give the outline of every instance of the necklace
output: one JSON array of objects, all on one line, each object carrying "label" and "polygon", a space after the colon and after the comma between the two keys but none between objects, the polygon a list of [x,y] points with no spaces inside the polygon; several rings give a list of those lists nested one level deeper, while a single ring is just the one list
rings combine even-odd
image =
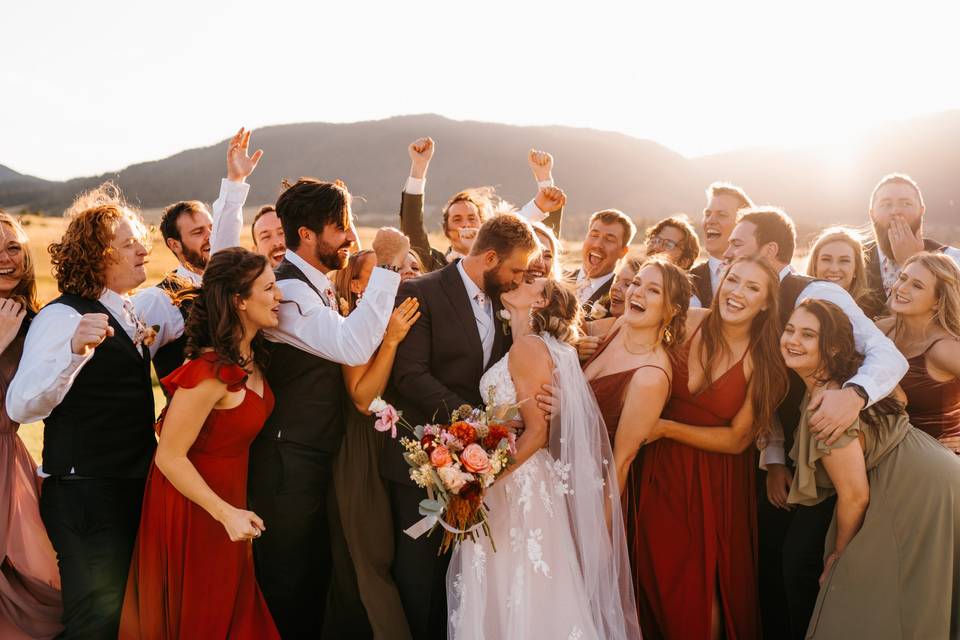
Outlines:
[{"label": "necklace", "polygon": [[629,340],[630,333],[626,330],[623,334],[623,345],[626,351],[634,355],[646,355],[653,352],[659,343],[655,342],[647,345],[642,345],[631,347]]}]

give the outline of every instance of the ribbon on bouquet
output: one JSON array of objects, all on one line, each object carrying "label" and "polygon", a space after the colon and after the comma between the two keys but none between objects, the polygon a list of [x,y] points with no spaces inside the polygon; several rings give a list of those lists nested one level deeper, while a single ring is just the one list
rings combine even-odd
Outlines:
[{"label": "ribbon on bouquet", "polygon": [[414,540],[431,530],[438,523],[448,532],[455,535],[466,534],[471,534],[483,526],[483,521],[463,530],[458,529],[450,525],[441,518],[445,508],[443,504],[434,498],[432,488],[427,488],[428,498],[420,502],[418,512],[424,517],[403,531]]}]

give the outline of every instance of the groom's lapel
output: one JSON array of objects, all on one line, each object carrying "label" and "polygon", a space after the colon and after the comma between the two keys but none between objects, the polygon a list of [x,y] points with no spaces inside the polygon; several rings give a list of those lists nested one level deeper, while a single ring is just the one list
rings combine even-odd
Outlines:
[{"label": "groom's lapel", "polygon": [[[466,338],[472,361],[473,359],[479,376],[483,370],[483,349],[472,305],[455,262],[441,269],[440,279],[441,287],[447,296],[454,311],[454,316],[459,322]],[[434,324],[447,322],[446,318],[433,319]],[[453,322],[455,318],[450,318],[449,322]]]},{"label": "groom's lapel", "polygon": [[500,313],[503,307],[499,300],[495,300],[493,305],[495,334],[490,360],[487,365],[487,368],[501,359],[508,351],[512,343],[511,336],[509,336],[504,328],[504,323],[500,317]]}]

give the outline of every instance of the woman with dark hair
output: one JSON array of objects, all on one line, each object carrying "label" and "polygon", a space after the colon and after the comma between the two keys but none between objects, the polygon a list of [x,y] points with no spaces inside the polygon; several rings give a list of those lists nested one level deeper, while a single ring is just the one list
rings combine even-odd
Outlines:
[{"label": "woman with dark hair", "polygon": [[779,354],[778,275],[760,258],[739,258],[728,268],[709,310],[691,310],[687,323],[695,326],[674,359],[670,399],[647,445],[642,454],[638,522],[641,544],[637,562],[641,572],[641,618],[647,638],[758,638],[761,633],[757,584],[756,459],[753,447],[759,425],[769,424],[788,387],[787,374]]},{"label": "woman with dark hair", "polygon": [[202,289],[194,301],[185,329],[188,362],[161,381],[172,398],[157,425],[159,444],[147,481],[139,533],[132,560],[121,621],[120,638],[280,638],[255,579],[251,544],[266,531],[265,522],[246,508],[249,447],[273,408],[273,395],[263,376],[265,352],[261,330],[278,325],[280,293],[265,256],[233,247],[214,254],[205,270]]},{"label": "woman with dark hair", "polygon": [[694,228],[686,214],[676,214],[660,221],[645,231],[644,243],[646,256],[662,255],[684,270],[689,270],[700,253],[700,245],[698,237]]},{"label": "woman with dark hair", "polygon": [[834,444],[828,445],[811,433],[806,405],[811,395],[822,389],[837,388],[854,374],[864,357],[856,351],[851,322],[840,308],[823,300],[807,299],[792,313],[779,343],[785,363],[803,379],[807,387],[796,437],[790,456],[798,463],[787,502],[812,506],[836,494],[836,508],[824,548],[826,554],[818,599],[807,632],[806,638],[957,638],[960,633],[960,460],[927,434],[911,426],[899,400],[889,396],[865,410]]},{"label": "woman with dark hair", "polygon": [[[416,298],[408,298],[393,311],[380,346],[369,362],[358,366],[342,365],[344,385],[350,402],[345,403],[345,430],[343,440],[333,464],[333,482],[339,523],[331,519],[331,545],[334,549],[332,581],[324,624],[323,638],[343,638],[347,628],[359,636],[402,639],[411,637],[399,594],[391,573],[394,551],[393,539],[382,534],[392,528],[392,515],[388,494],[379,470],[381,454],[386,434],[374,430],[375,419],[369,408],[374,399],[384,394],[399,344],[419,317],[419,304]],[[336,272],[334,279],[342,313],[347,316],[355,310],[369,281],[376,254],[368,250],[351,255],[346,266]]]},{"label": "woman with dark hair", "polygon": [[62,631],[60,581],[55,552],[48,538],[39,513],[39,478],[35,472],[36,464],[17,433],[20,425],[8,416],[5,406],[6,391],[18,368],[28,327],[38,308],[35,274],[25,231],[16,219],[0,209],[0,637],[5,639],[52,638]]}]

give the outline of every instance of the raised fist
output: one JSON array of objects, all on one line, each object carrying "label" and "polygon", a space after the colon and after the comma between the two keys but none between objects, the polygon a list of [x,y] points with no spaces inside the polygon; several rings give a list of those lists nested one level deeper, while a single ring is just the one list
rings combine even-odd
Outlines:
[{"label": "raised fist", "polygon": [[86,355],[100,344],[107,338],[114,335],[114,330],[109,324],[109,320],[107,314],[91,313],[82,316],[71,342],[71,350],[78,355]]},{"label": "raised fist", "polygon": [[566,195],[560,188],[554,187],[545,187],[540,189],[535,199],[536,206],[544,213],[551,213],[560,209],[566,204]]},{"label": "raised fist", "polygon": [[434,143],[432,139],[428,137],[424,137],[416,140],[408,146],[408,154],[411,160],[411,177],[421,179],[425,176],[426,171],[434,153]]},{"label": "raised fist", "polygon": [[376,255],[378,264],[386,264],[397,267],[402,267],[403,263],[410,248],[409,238],[398,230],[392,227],[383,227],[378,230],[373,242],[372,248]]},{"label": "raised fist", "polygon": [[248,154],[251,132],[242,127],[229,142],[227,154],[227,174],[228,180],[236,182],[243,182],[255,169],[264,151],[258,149],[251,158]]},{"label": "raised fist", "polygon": [[546,152],[534,149],[530,149],[528,156],[528,163],[534,175],[535,179],[539,182],[552,178],[553,156]]}]

